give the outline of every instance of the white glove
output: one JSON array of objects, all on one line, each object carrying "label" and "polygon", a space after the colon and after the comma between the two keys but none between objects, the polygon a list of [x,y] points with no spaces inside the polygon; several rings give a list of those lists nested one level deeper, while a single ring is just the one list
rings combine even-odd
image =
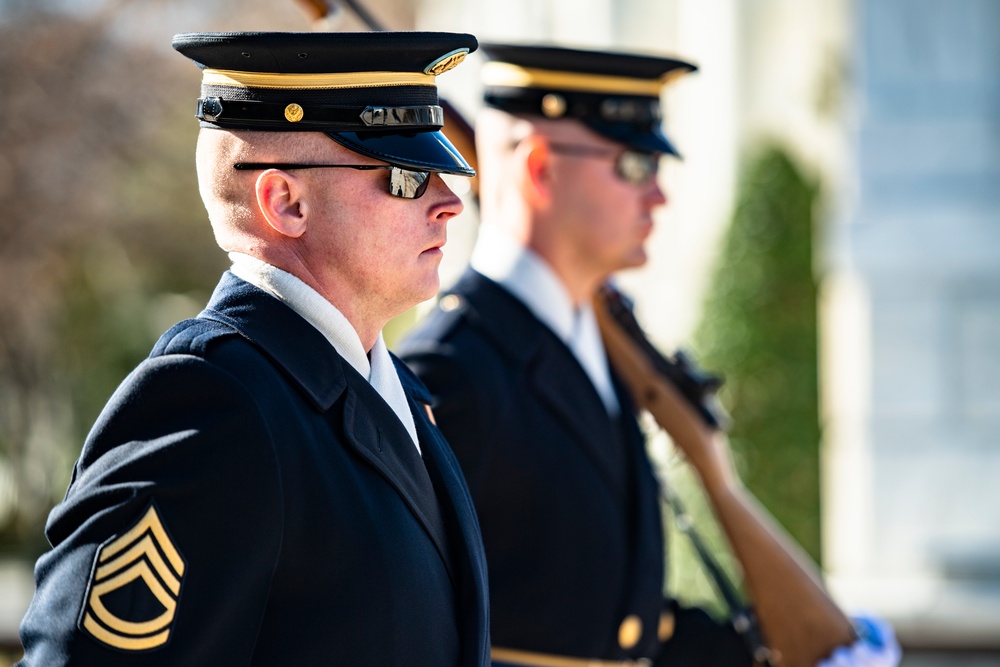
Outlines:
[{"label": "white glove", "polygon": [[863,615],[851,617],[859,639],[851,646],[837,648],[828,659],[821,661],[816,667],[897,667],[902,657],[902,651],[896,639],[892,627],[885,621],[874,616]]}]

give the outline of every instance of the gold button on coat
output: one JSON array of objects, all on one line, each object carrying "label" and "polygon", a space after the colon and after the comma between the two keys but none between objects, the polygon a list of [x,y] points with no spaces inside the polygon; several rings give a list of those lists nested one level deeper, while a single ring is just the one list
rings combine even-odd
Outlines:
[{"label": "gold button on coat", "polygon": [[664,642],[671,638],[674,633],[675,627],[675,618],[673,613],[669,611],[665,611],[661,613],[657,631],[657,636],[660,642]]},{"label": "gold button on coat", "polygon": [[445,312],[450,312],[462,306],[462,300],[460,296],[453,294],[449,294],[441,297],[439,304],[440,309]]},{"label": "gold button on coat", "polygon": [[619,627],[618,638],[620,647],[626,650],[630,649],[636,645],[641,637],[642,633],[642,621],[637,615],[628,615],[622,622]]}]

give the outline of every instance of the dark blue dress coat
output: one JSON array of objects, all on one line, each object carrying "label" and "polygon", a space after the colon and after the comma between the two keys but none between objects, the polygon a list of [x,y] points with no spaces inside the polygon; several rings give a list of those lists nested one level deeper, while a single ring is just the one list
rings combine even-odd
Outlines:
[{"label": "dark blue dress coat", "polygon": [[[462,465],[479,514],[489,566],[493,644],[497,646],[547,653],[609,659],[652,656],[658,652],[657,628],[663,605],[664,554],[657,490],[631,399],[618,387],[624,418],[612,420],[574,354],[518,300],[493,281],[470,269],[450,292],[455,298],[446,298],[399,347],[398,353],[432,391],[436,418]],[[639,619],[642,632],[623,648],[619,633],[626,618]],[[633,619],[627,633],[638,627]]]},{"label": "dark blue dress coat", "polygon": [[58,665],[323,665],[476,666],[488,663],[488,621],[485,561],[473,506],[454,456],[425,413],[426,389],[401,363],[397,367],[411,407],[423,453],[422,459],[397,417],[375,391],[331,346],[322,334],[277,299],[226,272],[205,312],[172,328],[114,394],[85,443],[64,501],[52,511],[45,531],[53,547],[36,566],[37,592],[20,630],[27,653],[22,664],[43,667]]}]

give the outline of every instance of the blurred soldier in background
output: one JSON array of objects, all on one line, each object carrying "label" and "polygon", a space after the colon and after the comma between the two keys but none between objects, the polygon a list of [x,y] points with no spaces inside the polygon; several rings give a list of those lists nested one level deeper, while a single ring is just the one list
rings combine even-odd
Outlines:
[{"label": "blurred soldier in background", "polygon": [[489,660],[485,562],[473,507],[456,461],[429,417],[427,390],[386,349],[380,330],[389,319],[435,294],[446,223],[461,211],[461,201],[442,183],[439,172],[470,175],[474,172],[442,134],[435,76],[454,66],[478,44],[471,35],[436,33],[194,33],[175,36],[174,47],[203,68],[197,164],[200,188],[218,244],[233,260],[204,312],[171,328],[114,395],[86,440],[64,502],[52,511],[46,530],[53,549],[37,562],[37,592],[21,627],[25,665],[411,665],[483,665]]},{"label": "blurred soldier in background", "polygon": [[[485,107],[476,124],[482,224],[468,270],[399,348],[400,355],[432,391],[437,420],[463,467],[480,518],[489,567],[493,664],[575,667],[589,665],[751,665],[751,650],[730,624],[718,624],[704,611],[664,599],[664,541],[657,482],[640,433],[634,400],[610,367],[592,304],[597,289],[617,270],[643,265],[646,260],[644,244],[653,227],[653,210],[667,202],[656,177],[661,157],[678,153],[661,129],[660,92],[669,79],[695,70],[692,64],[668,58],[556,48],[492,44],[482,46],[490,60],[484,65]],[[691,459],[708,491],[716,497],[738,497],[739,485],[725,449]],[[839,631],[848,644],[854,639],[850,623],[844,617]]]}]

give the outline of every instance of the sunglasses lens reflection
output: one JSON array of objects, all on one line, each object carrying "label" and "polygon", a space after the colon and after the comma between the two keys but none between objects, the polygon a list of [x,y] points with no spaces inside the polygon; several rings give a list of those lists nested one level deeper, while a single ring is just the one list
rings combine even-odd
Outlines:
[{"label": "sunglasses lens reflection", "polygon": [[622,153],[617,160],[616,171],[623,180],[634,185],[641,185],[646,183],[657,173],[660,159],[657,154],[627,150]]},{"label": "sunglasses lens reflection", "polygon": [[390,179],[389,190],[391,195],[398,197],[410,199],[415,199],[421,197],[427,190],[430,180],[430,172],[408,170],[397,167],[392,167],[390,171]]}]

